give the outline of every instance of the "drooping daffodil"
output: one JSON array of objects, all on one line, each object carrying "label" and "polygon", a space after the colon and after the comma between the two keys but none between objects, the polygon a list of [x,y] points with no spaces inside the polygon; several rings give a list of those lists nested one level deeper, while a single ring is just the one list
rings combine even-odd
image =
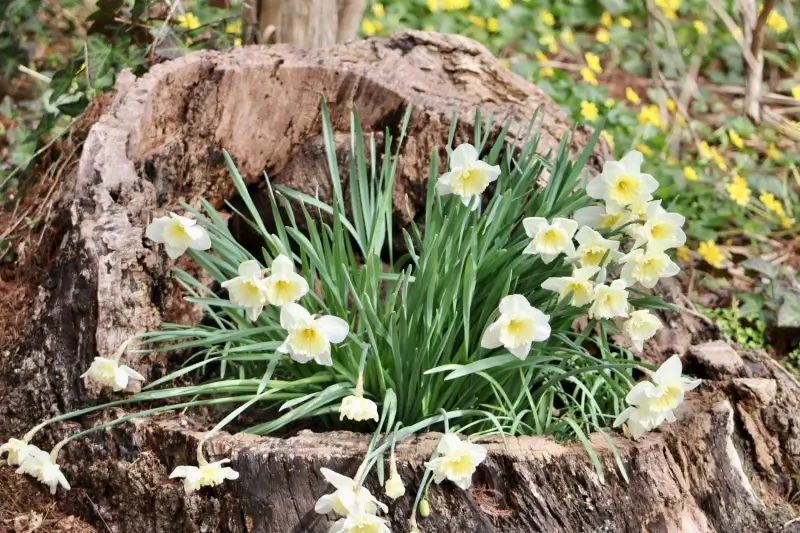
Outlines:
[{"label": "drooping daffodil", "polygon": [[647,288],[653,288],[661,278],[674,276],[680,271],[680,267],[670,259],[666,253],[657,249],[645,251],[639,247],[619,259],[619,263],[623,265],[620,276],[627,286],[631,286],[638,282]]},{"label": "drooping daffodil", "polygon": [[154,242],[164,244],[167,254],[170,258],[175,259],[182,255],[189,248],[200,251],[209,249],[211,245],[210,237],[205,229],[197,225],[197,220],[172,213],[167,216],[155,218],[146,229],[146,236]]},{"label": "drooping daffodil", "polygon": [[332,511],[344,516],[348,516],[350,508],[357,507],[369,514],[376,514],[379,508],[384,512],[389,511],[386,506],[375,498],[368,489],[362,486],[357,488],[355,480],[324,467],[319,470],[327,482],[334,486],[336,491],[330,494],[323,495],[315,504],[315,511],[320,514],[326,514]]},{"label": "drooping daffodil", "polygon": [[396,499],[402,497],[405,493],[405,487],[397,469],[396,461],[394,453],[392,453],[390,459],[390,474],[384,486],[385,492],[388,497],[392,499]]},{"label": "drooping daffodil", "polygon": [[454,149],[450,156],[450,171],[439,177],[436,183],[437,192],[441,195],[454,194],[460,197],[462,202],[472,209],[476,209],[480,204],[481,195],[490,184],[497,179],[500,173],[500,169],[498,165],[493,166],[480,160],[478,152],[473,145],[464,143]]},{"label": "drooping daffodil", "polygon": [[385,520],[372,513],[368,512],[364,505],[353,504],[348,507],[346,515],[334,523],[329,530],[329,533],[392,533]]},{"label": "drooping daffodil", "polygon": [[660,320],[647,309],[633,311],[630,315],[630,318],[623,323],[622,329],[625,334],[631,341],[637,350],[642,351],[644,342],[653,337],[662,326]]},{"label": "drooping daffodil", "polygon": [[329,366],[333,364],[331,357],[331,344],[341,343],[346,337],[349,331],[348,323],[340,318],[328,315],[317,317],[312,315],[300,305],[295,303],[288,303],[281,308],[280,319],[281,327],[287,330],[288,334],[283,344],[278,348],[279,352],[289,354],[292,359],[300,363],[306,363],[312,360],[321,365]]},{"label": "drooping daffodil", "polygon": [[597,266],[593,266],[576,269],[570,277],[552,277],[544,281],[541,286],[544,289],[559,293],[559,298],[563,298],[571,293],[572,297],[570,303],[572,306],[579,307],[588,304],[593,300],[595,283],[591,280],[600,270]]},{"label": "drooping daffodil", "polygon": [[573,220],[562,218],[554,218],[551,224],[545,218],[537,217],[528,217],[523,220],[523,225],[527,235],[532,239],[528,246],[524,249],[523,254],[538,254],[545,264],[552,262],[559,254],[564,253],[569,259],[575,256],[575,248],[572,239],[578,227],[578,223]]},{"label": "drooping daffodil", "polygon": [[604,164],[602,173],[590,182],[586,188],[587,195],[596,199],[602,199],[608,205],[620,206],[624,207],[639,202],[645,202],[652,199],[652,194],[658,187],[658,183],[651,175],[640,172],[644,157],[641,152],[634,150],[629,152],[618,161],[609,161]]},{"label": "drooping daffodil", "polygon": [[86,377],[100,384],[111,387],[116,392],[121,391],[127,388],[130,380],[145,381],[145,377],[133,369],[125,365],[120,365],[117,360],[100,357],[95,357],[88,370],[79,377],[84,378]]},{"label": "drooping daffodil", "polygon": [[184,478],[184,490],[188,494],[207,486],[216,486],[222,484],[224,480],[235,480],[239,478],[239,473],[229,467],[222,466],[229,463],[231,459],[225,459],[215,462],[202,464],[198,466],[184,465],[176,467],[170,475],[170,479],[175,478]]},{"label": "drooping daffodil", "polygon": [[432,471],[435,483],[440,483],[446,478],[462,489],[466,490],[470,487],[473,475],[479,464],[485,460],[487,452],[482,446],[466,441],[462,441],[455,433],[445,433],[437,446],[438,456],[425,464],[426,468]]},{"label": "drooping daffodil", "polygon": [[500,317],[486,329],[481,340],[481,347],[491,349],[503,346],[518,358],[523,359],[527,357],[533,342],[540,342],[548,339],[551,332],[548,315],[530,305],[527,299],[521,295],[508,295],[502,299],[499,305]]},{"label": "drooping daffodil", "polygon": [[60,466],[56,464],[49,453],[34,447],[35,449],[29,451],[28,455],[21,463],[16,473],[30,475],[49,487],[51,495],[55,494],[60,484],[65,490],[70,490],[70,486],[66,478],[60,470]]},{"label": "drooping daffodil", "polygon": [[306,280],[300,275],[295,272],[292,260],[288,257],[281,254],[276,257],[272,262],[270,274],[264,281],[267,299],[270,304],[279,307],[298,300],[309,292],[309,286]]},{"label": "drooping daffodil", "polygon": [[257,320],[267,302],[268,288],[263,278],[260,264],[255,260],[249,260],[241,263],[238,268],[239,276],[222,282],[221,286],[228,290],[229,301],[235,305],[243,308],[249,320],[253,322]]},{"label": "drooping daffodil", "polygon": [[628,293],[626,284],[623,280],[617,279],[607,285],[601,284],[596,286],[594,292],[593,301],[588,314],[590,318],[602,318],[627,317],[629,304],[628,301]]},{"label": "drooping daffodil", "polygon": [[347,418],[356,421],[362,421],[370,419],[379,422],[379,415],[377,406],[375,402],[363,397],[363,374],[359,373],[356,386],[353,394],[344,398],[339,409],[340,415],[340,420]]},{"label": "drooping daffodil", "polygon": [[40,450],[34,445],[29,444],[24,440],[12,438],[0,447],[0,456],[7,453],[6,463],[10,466],[19,466],[26,458]]}]

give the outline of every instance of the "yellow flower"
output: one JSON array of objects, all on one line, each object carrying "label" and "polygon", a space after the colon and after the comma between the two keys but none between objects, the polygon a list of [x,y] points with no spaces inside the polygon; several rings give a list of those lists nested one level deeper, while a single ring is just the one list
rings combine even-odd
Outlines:
[{"label": "yellow flower", "polygon": [[599,28],[597,31],[595,36],[597,41],[603,44],[608,44],[610,41],[610,35],[607,29],[603,28]]},{"label": "yellow flower", "polygon": [[684,166],[684,175],[687,181],[697,181],[699,178],[697,173],[695,169],[687,165],[688,166]]},{"label": "yellow flower", "polygon": [[585,100],[581,102],[581,114],[585,119],[589,121],[593,121],[597,118],[599,113],[596,104]]},{"label": "yellow flower", "polygon": [[697,32],[701,35],[706,35],[708,32],[708,28],[706,24],[702,21],[698,20],[694,20],[693,25]]},{"label": "yellow flower", "polygon": [[549,59],[547,57],[541,50],[536,50],[535,55],[538,61],[543,64],[547,64],[549,63]]},{"label": "yellow flower", "polygon": [[496,0],[497,5],[501,7],[500,8],[504,10],[508,10],[512,4],[512,0]]},{"label": "yellow flower", "polygon": [[624,16],[621,16],[618,20],[619,24],[624,28],[629,29],[632,27],[632,21],[628,18]]},{"label": "yellow flower", "polygon": [[794,225],[795,220],[788,217],[784,215],[780,217],[780,222],[781,226],[785,229],[789,229],[790,228]]},{"label": "yellow flower", "polygon": [[732,182],[725,187],[732,201],[743,207],[747,205],[750,199],[752,192],[746,180],[737,174],[734,174]]},{"label": "yellow flower", "polygon": [[553,35],[548,34],[543,36],[539,39],[540,44],[547,47],[550,53],[554,54],[558,52],[558,45]]},{"label": "yellow flower", "polygon": [[677,11],[679,8],[682,0],[655,0],[655,4],[661,9],[667,19],[673,20],[677,19]]},{"label": "yellow flower", "polygon": [[683,245],[678,248],[676,252],[678,258],[682,261],[687,263],[691,261],[691,257],[689,249],[687,246]]},{"label": "yellow flower", "polygon": [[502,65],[504,69],[509,70],[510,68],[510,64],[508,60],[506,59],[501,59],[503,58],[499,59],[500,64]]},{"label": "yellow flower", "polygon": [[581,67],[580,72],[582,77],[585,82],[591,84],[589,85],[597,86],[598,84],[595,74],[592,70],[587,67]]},{"label": "yellow flower", "polygon": [[699,254],[707,263],[715,268],[721,268],[724,257],[721,251],[712,239],[704,242],[701,242],[697,250]]},{"label": "yellow flower", "polygon": [[608,108],[613,108],[616,103],[614,99],[612,98],[607,98],[604,102],[604,106]]},{"label": "yellow flower", "polygon": [[609,146],[612,151],[614,150],[615,144],[614,138],[612,134],[605,130],[601,130],[601,136],[605,139]]},{"label": "yellow flower", "polygon": [[768,148],[766,152],[767,157],[775,161],[779,161],[782,159],[782,155],[780,151],[774,143],[771,143]]},{"label": "yellow flower", "polygon": [[718,168],[723,171],[727,171],[727,165],[722,155],[718,152],[716,148],[711,148],[711,154],[714,161]]},{"label": "yellow flower", "polygon": [[637,116],[638,121],[642,124],[651,124],[659,129],[663,126],[660,116],[658,106],[651,104],[652,105],[643,106]]},{"label": "yellow flower", "polygon": [[792,96],[796,99],[800,99],[800,84],[797,84],[799,85],[794,86],[791,91]]},{"label": "yellow flower", "polygon": [[442,6],[445,11],[450,11],[469,8],[470,2],[469,0],[442,0]]},{"label": "yellow flower", "polygon": [[777,33],[782,33],[789,29],[789,26],[786,19],[777,11],[773,9],[768,15],[766,23],[771,29]]},{"label": "yellow flower", "polygon": [[652,149],[648,146],[644,144],[640,144],[637,146],[637,150],[643,154],[643,155],[648,156],[652,155]]},{"label": "yellow flower", "polygon": [[375,21],[368,19],[363,19],[361,25],[362,31],[365,35],[370,36],[375,34],[379,29]]},{"label": "yellow flower", "polygon": [[572,28],[566,28],[561,31],[560,37],[563,42],[568,45],[574,43],[574,35],[571,29]]},{"label": "yellow flower", "polygon": [[668,112],[673,113],[676,111],[677,107],[676,102],[671,98],[667,98],[666,101],[666,105]]},{"label": "yellow flower", "polygon": [[242,24],[241,20],[237,20],[227,24],[225,27],[225,33],[237,35],[241,33]]},{"label": "yellow flower", "polygon": [[775,198],[774,194],[766,192],[762,190],[759,199],[765,206],[768,210],[774,213],[779,216],[786,216],[782,205],[780,201]]},{"label": "yellow flower", "polygon": [[380,3],[376,3],[372,5],[371,10],[374,16],[380,18],[386,17],[385,16],[385,10],[384,6]]},{"label": "yellow flower", "polygon": [[729,137],[733,145],[740,149],[744,149],[744,143],[741,137],[736,131],[731,129],[728,132]]},{"label": "yellow flower", "polygon": [[428,10],[433,13],[437,12],[439,9],[439,4],[438,0],[427,0],[427,2]]},{"label": "yellow flower", "polygon": [[555,73],[554,69],[551,67],[541,67],[539,73],[541,78],[548,78],[553,76]]},{"label": "yellow flower", "polygon": [[494,17],[490,17],[487,21],[487,30],[490,32],[495,32],[499,31],[499,24],[498,20]]},{"label": "yellow flower", "polygon": [[600,19],[601,24],[607,28],[611,28],[613,24],[613,19],[610,13],[606,12],[603,12]]},{"label": "yellow flower", "polygon": [[626,87],[625,95],[626,93],[626,99],[635,105],[640,105],[641,101],[640,97],[632,87]]},{"label": "yellow flower", "polygon": [[700,143],[699,150],[702,158],[705,159],[710,159],[712,158],[712,154],[711,149],[707,141],[701,141]]},{"label": "yellow flower", "polygon": [[604,72],[600,62],[600,58],[596,55],[590,52],[586,52],[584,56],[586,62],[588,67],[594,72],[598,74]]},{"label": "yellow flower", "polygon": [[486,21],[483,17],[477,16],[470,14],[468,17],[469,21],[475,26],[479,28],[484,29],[486,26]]},{"label": "yellow flower", "polygon": [[200,23],[198,17],[191,12],[187,12],[186,15],[177,15],[176,19],[179,23],[180,27],[184,28],[191,31],[196,29],[200,27]]},{"label": "yellow flower", "polygon": [[234,47],[238,47],[242,46],[242,40],[240,37],[236,37],[234,40]]},{"label": "yellow flower", "polygon": [[547,25],[551,27],[555,25],[555,18],[551,12],[547,11],[544,11],[539,14],[539,19]]}]

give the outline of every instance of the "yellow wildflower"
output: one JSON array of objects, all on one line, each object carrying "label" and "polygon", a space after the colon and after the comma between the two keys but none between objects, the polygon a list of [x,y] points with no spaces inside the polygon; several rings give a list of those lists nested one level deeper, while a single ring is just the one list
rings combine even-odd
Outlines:
[{"label": "yellow wildflower", "polygon": [[625,95],[626,93],[626,99],[635,105],[640,105],[641,101],[640,97],[632,87],[626,87]]},{"label": "yellow wildflower", "polygon": [[711,149],[707,141],[701,141],[700,144],[699,150],[701,155],[703,159],[710,159],[712,158],[712,154]]},{"label": "yellow wildflower", "polygon": [[640,144],[637,146],[637,150],[643,154],[643,155],[648,156],[652,155],[653,151],[650,147],[644,144]]},{"label": "yellow wildflower", "polygon": [[191,31],[196,29],[200,27],[200,23],[198,17],[191,12],[188,12],[184,15],[177,15],[176,19],[181,27]]},{"label": "yellow wildflower", "polygon": [[603,12],[600,19],[601,24],[607,28],[611,28],[613,24],[613,19],[610,13],[608,12]]},{"label": "yellow wildflower", "polygon": [[591,121],[596,120],[599,114],[597,106],[593,102],[589,102],[585,100],[581,102],[581,114],[586,120]]},{"label": "yellow wildflower", "polygon": [[711,150],[712,157],[715,163],[720,170],[725,171],[727,170],[727,164],[722,156],[714,146]]},{"label": "yellow wildflower", "polygon": [[508,60],[506,59],[500,58],[502,59],[499,59],[500,64],[502,65],[504,69],[509,70],[510,70],[510,64]]},{"label": "yellow wildflower", "polygon": [[544,11],[539,14],[539,19],[547,25],[551,27],[555,25],[555,18],[551,12],[547,11]]},{"label": "yellow wildflower", "polygon": [[554,69],[552,67],[546,66],[548,67],[541,67],[539,73],[541,78],[548,78],[553,76],[555,73]]},{"label": "yellow wildflower", "polygon": [[486,26],[486,21],[483,17],[477,16],[470,14],[468,17],[469,21],[475,26],[479,28],[484,29]]},{"label": "yellow wildflower", "polygon": [[608,44],[610,41],[610,35],[607,29],[603,28],[599,28],[596,33],[595,37],[598,42],[604,44]]},{"label": "yellow wildflower", "polygon": [[652,105],[643,106],[637,116],[638,121],[642,124],[651,124],[660,129],[663,125],[660,116],[658,106],[651,104]]},{"label": "yellow wildflower", "polygon": [[746,180],[737,174],[734,174],[732,181],[725,187],[732,201],[743,207],[747,205],[750,199],[752,192]]},{"label": "yellow wildflower", "polygon": [[691,261],[691,257],[689,249],[687,246],[683,245],[678,248],[676,252],[677,257],[683,262],[687,263]]},{"label": "yellow wildflower", "polygon": [[429,11],[433,13],[437,12],[439,9],[439,4],[438,0],[427,0],[427,6]]},{"label": "yellow wildflower", "polygon": [[774,9],[768,14],[766,23],[771,29],[777,33],[782,33],[788,30],[789,26],[786,18],[781,15],[777,10]]},{"label": "yellow wildflower", "polygon": [[241,33],[242,25],[241,19],[230,22],[225,26],[225,32],[229,34],[237,35]]},{"label": "yellow wildflower", "polygon": [[590,52],[585,52],[584,57],[588,67],[594,72],[598,74],[604,72],[600,62],[600,58],[596,55]]},{"label": "yellow wildflower", "polygon": [[680,0],[654,0],[655,4],[661,9],[667,19],[672,20],[677,20],[677,12],[680,6],[681,2]]},{"label": "yellow wildflower", "polygon": [[685,178],[689,181],[697,181],[699,178],[697,173],[695,169],[687,165],[688,166],[684,166],[684,174]]},{"label": "yellow wildflower", "polygon": [[450,11],[469,8],[470,0],[441,0],[443,9],[446,11]]},{"label": "yellow wildflower", "polygon": [[499,31],[499,24],[498,20],[494,17],[490,17],[487,21],[487,30],[490,32],[495,32]]},{"label": "yellow wildflower", "polygon": [[785,229],[790,229],[794,224],[795,220],[783,215],[783,216],[779,217],[781,226]]},{"label": "yellow wildflower", "polygon": [[701,35],[706,35],[708,32],[708,28],[706,24],[702,21],[698,20],[694,20],[693,25],[697,32]]},{"label": "yellow wildflower", "polygon": [[612,108],[616,103],[614,99],[612,98],[607,98],[604,102],[604,106],[608,108]]},{"label": "yellow wildflower", "polygon": [[572,28],[566,28],[561,31],[560,37],[563,42],[568,45],[574,43],[574,35],[571,29]]},{"label": "yellow wildflower", "polygon": [[792,96],[796,99],[800,99],[800,84],[797,84],[799,85],[794,86],[791,91]]},{"label": "yellow wildflower", "polygon": [[236,37],[234,40],[234,47],[238,47],[242,46],[242,40],[240,37]]},{"label": "yellow wildflower", "polygon": [[624,16],[621,16],[618,20],[619,24],[624,28],[629,29],[632,27],[632,21],[628,18]]},{"label": "yellow wildflower", "polygon": [[376,3],[372,5],[371,10],[374,16],[380,18],[386,17],[385,16],[385,10],[384,6],[380,3]]},{"label": "yellow wildflower", "polygon": [[540,44],[547,47],[549,52],[553,54],[558,53],[558,45],[554,36],[550,34],[540,37],[539,40]]},{"label": "yellow wildflower", "polygon": [[715,268],[721,268],[724,258],[722,252],[713,240],[709,240],[704,242],[701,242],[697,250],[700,256],[710,265]]},{"label": "yellow wildflower", "polygon": [[676,111],[677,107],[676,102],[671,98],[667,98],[666,101],[666,106],[669,113],[673,113]]},{"label": "yellow wildflower", "polygon": [[733,145],[740,149],[744,149],[744,142],[740,135],[736,131],[731,129],[728,132],[729,137]]},{"label": "yellow wildflower", "polygon": [[774,143],[770,143],[770,144],[766,152],[767,157],[775,161],[779,161],[782,159],[782,155],[780,151]]},{"label": "yellow wildflower", "polygon": [[779,216],[785,216],[784,210],[780,200],[775,198],[774,194],[770,193],[766,191],[762,190],[759,199],[765,206],[768,210],[774,213]]},{"label": "yellow wildflower", "polygon": [[614,138],[612,134],[605,130],[601,130],[601,136],[605,139],[609,146],[612,151],[614,150],[615,144]]},{"label": "yellow wildflower", "polygon": [[361,28],[363,33],[368,36],[375,35],[379,30],[378,26],[376,22],[369,19],[363,19],[362,21]]},{"label": "yellow wildflower", "polygon": [[512,4],[512,0],[496,0],[496,2],[499,7],[504,10],[508,10],[511,6]]},{"label": "yellow wildflower", "polygon": [[597,86],[598,84],[595,74],[592,70],[587,67],[581,67],[580,72],[582,77],[585,82],[591,84],[589,85]]}]

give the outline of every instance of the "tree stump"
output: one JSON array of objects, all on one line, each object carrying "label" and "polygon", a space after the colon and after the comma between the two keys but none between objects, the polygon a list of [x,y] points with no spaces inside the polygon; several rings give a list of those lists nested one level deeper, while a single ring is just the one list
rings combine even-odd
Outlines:
[{"label": "tree stump", "polygon": [[[350,111],[357,107],[367,133],[398,129],[407,105],[414,105],[407,141],[400,162],[395,197],[398,220],[414,219],[423,204],[429,153],[446,143],[451,117],[459,118],[458,139],[471,139],[475,107],[495,115],[492,136],[510,119],[512,141],[523,134],[536,107],[543,116],[541,153],[553,149],[572,129],[571,121],[537,88],[503,69],[483,47],[463,37],[406,31],[391,38],[353,42],[324,51],[303,51],[284,46],[248,47],[225,53],[201,53],[155,67],[141,79],[121,75],[114,99],[90,131],[79,164],[47,221],[61,240],[40,286],[27,293],[36,300],[15,340],[0,360],[0,439],[18,436],[42,419],[109,399],[108,395],[87,388],[79,377],[96,355],[107,355],[132,334],[157,328],[162,320],[189,321],[200,318],[182,306],[170,283],[165,256],[144,239],[144,229],[154,212],[202,196],[219,207],[234,194],[220,152],[231,152],[247,182],[257,188],[265,169],[275,182],[312,192],[326,180],[320,137],[319,96],[327,95],[335,131],[347,136]],[[736,350],[722,339],[720,332],[688,312],[660,317],[667,327],[647,347],[644,357],[659,363],[674,351],[685,357],[687,371],[707,380],[678,412],[679,420],[636,443],[612,436],[629,479],[625,481],[603,436],[591,437],[606,470],[603,484],[579,444],[560,445],[545,437],[510,439],[508,449],[495,442],[468,493],[445,485],[431,493],[432,514],[419,525],[427,532],[736,532],[778,531],[793,515],[800,469],[800,386],[765,354]],[[230,456],[241,478],[219,490],[210,488],[186,497],[181,484],[167,479],[174,465],[190,463],[204,422],[188,417],[168,416],[125,424],[67,445],[60,458],[73,490],[56,495],[65,509],[114,532],[326,532],[330,524],[312,510],[316,499],[328,491],[318,469],[322,466],[353,475],[369,437],[350,433],[313,434],[306,431],[288,439],[223,434],[206,445],[210,460]],[[438,436],[427,433],[399,446],[401,473],[412,495]],[[408,531],[409,496],[390,515],[393,531]],[[149,377],[161,372],[163,360],[125,360]],[[34,442],[50,446],[76,425],[60,424]],[[596,148],[588,167],[597,171],[606,155],[602,144]],[[589,133],[580,129],[574,134],[575,151],[585,146]],[[668,298],[679,302],[680,290],[667,285]]]}]

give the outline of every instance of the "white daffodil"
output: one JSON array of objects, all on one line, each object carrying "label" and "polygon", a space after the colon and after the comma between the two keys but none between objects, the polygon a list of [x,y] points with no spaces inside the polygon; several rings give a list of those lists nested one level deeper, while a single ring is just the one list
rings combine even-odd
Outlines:
[{"label": "white daffodil", "polygon": [[205,229],[197,225],[197,221],[171,212],[169,216],[159,217],[153,220],[146,229],[146,236],[154,242],[164,244],[167,253],[170,258],[174,259],[182,255],[189,248],[196,250],[208,250],[211,246],[210,237]]},{"label": "white daffodil", "polygon": [[629,211],[618,206],[611,206],[613,210],[609,211],[607,206],[594,205],[576,210],[573,215],[573,219],[581,226],[588,226],[594,229],[612,230],[620,227],[633,220],[633,216]]},{"label": "white daffodil", "polygon": [[575,238],[579,245],[575,254],[575,260],[583,267],[605,267],[612,261],[618,260],[622,255],[619,251],[620,242],[615,240],[606,239],[598,232],[588,226],[583,226],[578,231]]},{"label": "white daffodil", "polygon": [[224,480],[235,480],[239,478],[239,473],[234,470],[230,467],[224,467],[223,465],[230,462],[230,459],[224,459],[216,462],[203,464],[198,467],[184,465],[176,467],[169,477],[171,478],[184,478],[184,490],[188,494],[207,486],[216,486],[222,484]]},{"label": "white daffodil", "polygon": [[331,353],[331,343],[341,343],[346,337],[349,330],[348,324],[343,319],[328,315],[319,317],[315,317],[297,303],[288,303],[282,307],[280,317],[281,327],[288,332],[287,338],[277,350],[282,353],[288,353],[292,359],[300,363],[305,363],[313,360],[321,365],[332,366]]},{"label": "white daffodil", "polygon": [[467,441],[463,441],[455,434],[447,432],[442,438],[437,447],[438,457],[425,463],[425,467],[432,471],[436,484],[440,483],[446,478],[464,490],[470,487],[473,475],[478,465],[486,459],[487,451],[481,446]]},{"label": "white daffodil", "polygon": [[660,278],[675,276],[680,270],[679,266],[671,260],[665,252],[658,250],[651,250],[645,251],[640,248],[631,252],[619,259],[619,263],[623,265],[620,276],[628,286],[634,285],[637,281],[647,288],[652,288],[656,285]]},{"label": "white daffodil", "polygon": [[551,330],[549,323],[549,316],[531,306],[527,299],[521,295],[508,295],[502,299],[499,306],[500,317],[486,329],[481,340],[481,347],[491,349],[503,346],[520,359],[526,359],[533,342],[540,342],[549,338]]},{"label": "white daffodil", "polygon": [[126,389],[130,380],[145,381],[145,377],[131,368],[125,365],[120,365],[116,360],[99,357],[95,357],[88,370],[79,377],[86,377],[98,383],[111,387],[116,392]]},{"label": "white daffodil", "polygon": [[393,453],[390,459],[390,475],[384,486],[385,492],[388,497],[392,499],[396,499],[402,497],[405,493],[405,487],[401,478],[397,470],[395,455]]},{"label": "white daffodil", "polygon": [[272,262],[270,275],[264,281],[267,299],[269,303],[275,306],[282,306],[288,303],[296,301],[309,292],[309,285],[305,279],[294,271],[294,265],[292,261],[289,257],[282,255],[278,255]]},{"label": "white daffodil", "polygon": [[653,337],[662,326],[661,321],[648,310],[645,309],[632,312],[629,319],[625,321],[622,327],[623,331],[632,342],[636,349],[640,351],[643,349],[643,345],[645,341]]},{"label": "white daffodil", "polygon": [[339,409],[340,415],[340,420],[347,418],[356,421],[362,421],[370,419],[379,422],[379,415],[377,406],[374,402],[359,395],[351,395],[344,398]]},{"label": "white daffodil", "polygon": [[499,165],[492,166],[480,160],[477,150],[471,144],[461,144],[450,154],[450,171],[439,177],[436,183],[436,189],[440,195],[455,194],[460,197],[463,203],[475,210],[480,204],[480,197],[489,184],[497,179],[500,173]]},{"label": "white daffodil", "polygon": [[626,206],[651,200],[652,194],[658,187],[658,182],[650,175],[641,172],[641,166],[644,160],[643,155],[635,150],[627,153],[620,161],[609,161],[605,163],[601,174],[587,184],[586,192],[589,197],[604,200],[607,205]]},{"label": "white daffodil", "polygon": [[388,526],[385,520],[368,511],[363,506],[353,505],[347,509],[347,513],[345,517],[338,520],[329,528],[329,533],[391,533],[391,529]]},{"label": "white daffodil", "polygon": [[27,474],[37,479],[42,483],[49,487],[51,495],[55,494],[59,484],[66,490],[70,490],[70,485],[61,471],[59,465],[53,462],[50,454],[35,447],[34,448],[21,463],[19,469],[15,472],[18,474]]},{"label": "white daffodil", "polygon": [[255,260],[248,260],[240,264],[238,268],[239,276],[229,280],[222,282],[221,286],[228,290],[228,296],[231,303],[244,309],[250,321],[256,321],[267,303],[268,290],[265,282],[262,278],[261,265]]},{"label": "white daffodil", "polygon": [[41,450],[37,447],[19,439],[12,438],[1,446],[0,447],[0,456],[7,453],[6,463],[10,466],[18,466],[27,458],[31,455]]},{"label": "white daffodil", "polygon": [[320,471],[328,483],[334,486],[336,492],[324,495],[315,503],[315,511],[320,514],[326,514],[332,511],[344,516],[348,516],[350,508],[357,507],[370,514],[376,514],[379,507],[384,513],[388,511],[387,506],[380,502],[363,486],[357,489],[355,480],[323,467]]},{"label": "white daffodil", "polygon": [[675,421],[674,411],[683,401],[686,392],[695,388],[700,384],[701,380],[692,380],[682,376],[682,366],[678,355],[673,355],[651,376],[650,380],[641,382],[634,386],[626,397],[626,401],[630,406],[623,411],[614,422],[614,428],[626,423],[628,429],[634,439],[641,437],[644,433],[653,429],[665,421],[670,422]]},{"label": "white daffodil", "polygon": [[593,302],[588,313],[590,318],[601,318],[628,317],[628,292],[624,281],[619,279],[614,281],[609,285],[597,285],[595,288]]},{"label": "white daffodil", "polygon": [[541,286],[544,289],[560,293],[558,298],[563,298],[572,293],[571,305],[578,307],[588,304],[593,300],[595,283],[591,279],[601,270],[596,266],[590,266],[576,269],[571,277],[552,277],[544,281]]},{"label": "white daffodil", "polygon": [[644,225],[636,228],[634,235],[636,239],[634,244],[635,248],[646,245],[648,251],[655,250],[661,251],[682,246],[686,241],[686,236],[682,228],[686,218],[680,214],[667,212],[661,205],[661,200],[648,202],[644,218],[647,220]]},{"label": "white daffodil", "polygon": [[563,253],[570,258],[575,255],[575,249],[572,239],[578,227],[578,223],[572,219],[556,218],[550,224],[545,218],[537,217],[528,217],[523,220],[523,225],[527,235],[532,239],[529,245],[524,249],[523,254],[539,254],[543,262],[547,264],[553,261],[559,254]]}]

